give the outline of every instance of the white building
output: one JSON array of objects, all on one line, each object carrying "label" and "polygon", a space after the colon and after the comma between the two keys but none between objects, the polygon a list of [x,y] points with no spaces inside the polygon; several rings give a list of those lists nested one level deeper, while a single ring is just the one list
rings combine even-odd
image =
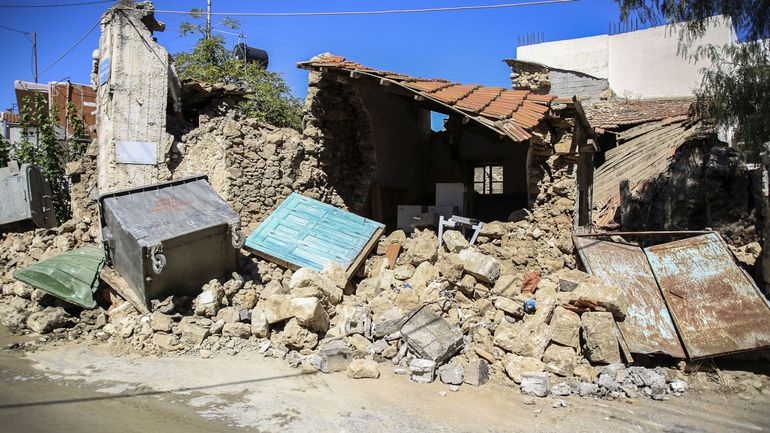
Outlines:
[{"label": "white building", "polygon": [[[630,99],[684,97],[691,96],[701,81],[701,69],[709,64],[707,60],[695,62],[679,53],[679,27],[661,26],[619,34],[596,36],[535,44],[517,47],[516,60],[538,63],[552,68],[577,71],[599,79],[608,79],[610,89],[618,96]],[[737,37],[729,20],[715,18],[702,38],[696,41],[695,46],[709,44],[720,46],[737,42]]]}]

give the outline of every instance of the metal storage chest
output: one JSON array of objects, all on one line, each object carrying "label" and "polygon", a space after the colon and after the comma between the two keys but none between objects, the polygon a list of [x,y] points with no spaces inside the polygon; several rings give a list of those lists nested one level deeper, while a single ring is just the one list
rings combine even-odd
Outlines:
[{"label": "metal storage chest", "polygon": [[58,225],[52,201],[52,195],[50,186],[40,170],[35,166],[28,164],[24,164],[20,167],[14,162],[10,162],[7,167],[0,168],[0,209],[0,226],[30,220],[40,228],[50,228]]},{"label": "metal storage chest", "polygon": [[172,294],[195,295],[204,283],[237,269],[239,252],[244,239],[240,226],[240,216],[211,188],[206,176],[198,176],[101,195],[99,201],[103,242],[108,263],[120,273],[141,301],[147,304],[152,299]]}]

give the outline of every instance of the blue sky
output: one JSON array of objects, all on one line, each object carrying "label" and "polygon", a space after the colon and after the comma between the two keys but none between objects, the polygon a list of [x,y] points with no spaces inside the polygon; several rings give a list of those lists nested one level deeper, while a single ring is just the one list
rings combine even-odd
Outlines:
[{"label": "blue sky", "polygon": [[[297,97],[305,97],[307,73],[295,67],[295,63],[326,51],[345,56],[368,66],[425,77],[438,77],[460,82],[509,87],[509,68],[500,60],[515,56],[517,35],[542,31],[546,41],[588,36],[606,33],[610,22],[620,19],[617,4],[611,0],[580,0],[572,3],[526,6],[504,9],[388,15],[308,17],[239,17],[248,44],[268,51],[270,58],[269,69],[282,74]],[[0,8],[0,25],[28,32],[37,31],[39,70],[44,70],[67,50],[95,23],[110,4],[100,4],[61,8]],[[330,0],[322,2],[306,0],[258,1],[213,0],[213,11],[218,12],[291,12],[422,8],[510,3],[515,0],[377,1]],[[13,80],[32,80],[31,42],[23,35],[0,27],[0,40],[4,49],[0,77],[0,109],[8,108],[14,103]],[[89,83],[92,51],[98,46],[98,27],[60,62],[39,76],[41,82],[69,79],[74,82]],[[193,37],[181,38],[178,29],[185,16],[159,13],[157,18],[167,24],[166,32],[156,33],[158,40],[172,53],[188,49],[194,42]],[[155,0],[157,10],[188,10],[194,7],[205,9],[205,0]],[[0,0],[0,5],[73,3],[86,0]],[[224,34],[230,46],[237,42],[238,36]],[[219,25],[219,17],[213,17],[214,28],[232,31]]]}]

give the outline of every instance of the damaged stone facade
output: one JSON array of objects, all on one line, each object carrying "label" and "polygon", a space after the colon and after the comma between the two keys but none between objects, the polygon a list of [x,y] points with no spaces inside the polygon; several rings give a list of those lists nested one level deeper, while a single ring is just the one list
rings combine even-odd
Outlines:
[{"label": "damaged stone facade", "polygon": [[602,99],[612,98],[612,92],[607,79],[599,78],[576,71],[559,69],[531,62],[512,59],[506,59],[505,63],[511,67],[512,71],[510,75],[513,89],[529,90],[537,94],[574,95],[585,104],[590,104]]}]

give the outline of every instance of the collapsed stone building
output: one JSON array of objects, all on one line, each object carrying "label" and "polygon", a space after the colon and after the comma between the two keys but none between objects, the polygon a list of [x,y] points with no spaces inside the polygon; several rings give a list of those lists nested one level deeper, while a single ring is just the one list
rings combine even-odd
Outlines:
[{"label": "collapsed stone building", "polygon": [[[578,99],[555,97],[541,91],[494,88],[421,78],[370,68],[328,53],[298,64],[310,73],[303,132],[274,127],[243,117],[235,107],[248,94],[230,86],[176,80],[171,58],[150,36],[161,28],[149,7],[122,1],[105,14],[93,80],[98,89],[98,140],[73,172],[73,205],[82,209],[78,218],[55,229],[4,236],[0,263],[3,267],[2,323],[15,329],[49,334],[52,343],[69,339],[106,344],[131,353],[210,355],[253,350],[286,360],[293,365],[310,364],[325,372],[346,370],[352,378],[375,378],[386,361],[418,383],[439,379],[456,390],[462,383],[479,386],[491,378],[540,397],[546,394],[596,396],[610,398],[679,395],[708,374],[688,376],[686,366],[668,358],[635,357],[641,365],[625,368],[631,358],[618,343],[615,325],[630,315],[623,291],[579,270],[572,233],[593,224],[594,159],[601,143]],[[101,241],[93,198],[103,192],[204,173],[214,188],[240,215],[246,233],[254,229],[293,191],[385,223],[390,229],[356,276],[349,280],[331,265],[319,273],[306,268],[289,269],[244,251],[238,273],[202,284],[200,296],[171,296],[153,300],[147,313],[138,310],[102,283],[98,309],[81,310],[12,279],[13,271],[83,244]],[[460,184],[466,194],[447,211],[485,220],[474,246],[458,231],[446,231],[441,239],[429,228],[399,227],[399,207],[441,208],[437,184]],[[430,130],[430,112],[448,114],[444,132]],[[156,87],[147,90],[140,65],[149,65]],[[403,249],[394,259],[386,254],[394,243]]]}]

